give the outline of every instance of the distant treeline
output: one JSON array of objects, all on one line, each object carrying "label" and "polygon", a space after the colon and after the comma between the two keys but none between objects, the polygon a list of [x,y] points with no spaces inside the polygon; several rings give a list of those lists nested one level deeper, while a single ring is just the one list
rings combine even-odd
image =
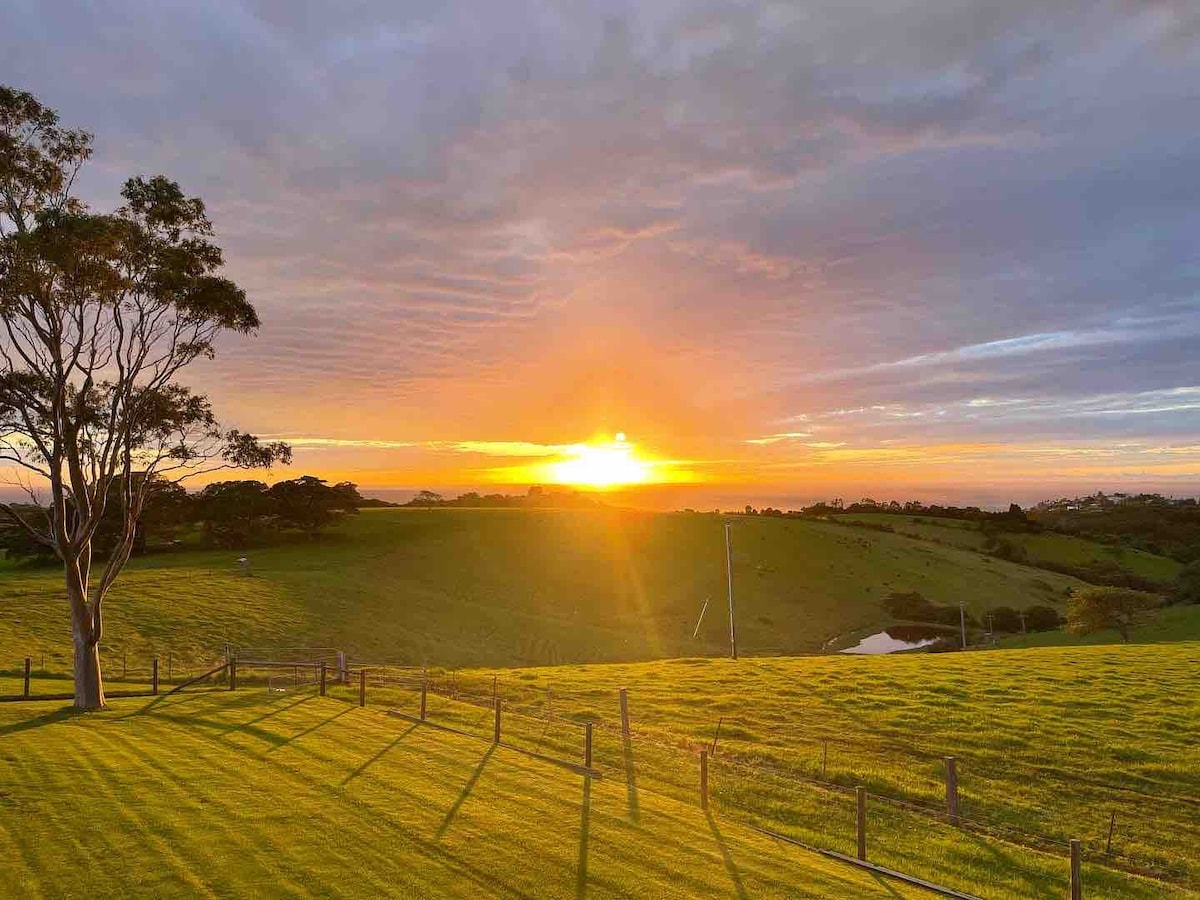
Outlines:
[{"label": "distant treeline", "polygon": [[533,486],[523,495],[464,493],[452,499],[448,499],[433,491],[423,490],[405,504],[388,504],[401,507],[446,508],[591,508],[602,505],[596,500],[574,490]]},{"label": "distant treeline", "polygon": [[[1016,532],[1042,531],[1042,524],[1032,518],[1017,504],[1011,504],[1007,510],[1001,512],[985,510],[976,506],[960,507],[922,504],[918,501],[901,502],[897,501],[881,502],[868,498],[846,505],[840,497],[829,501],[822,501],[796,511],[797,515],[823,517],[854,514],[890,514],[951,519],[973,522],[997,531]],[[766,515],[783,515],[782,511],[768,508],[760,513]]]},{"label": "distant treeline", "polygon": [[[329,485],[320,478],[308,475],[270,485],[256,480],[213,482],[194,494],[173,483],[161,482],[150,491],[136,536],[134,552],[139,554],[173,545],[179,537],[192,536],[205,545],[232,548],[241,548],[269,543],[288,532],[315,536],[367,503],[352,482]],[[32,539],[22,530],[0,519],[0,546],[12,557],[36,560],[53,558],[50,549]],[[113,482],[105,515],[93,541],[94,552],[103,557],[109,553],[121,532],[119,491],[120,482]],[[39,508],[29,504],[22,511],[36,516]]]},{"label": "distant treeline", "polygon": [[983,532],[1001,533],[1050,531],[1077,536],[1109,545],[1128,547],[1173,558],[1184,563],[1200,560],[1200,503],[1194,498],[1171,498],[1156,494],[1097,493],[1091,496],[1044,501],[1027,510],[1014,503],[1005,511],[991,511],[972,506],[960,507],[897,501],[880,502],[867,498],[848,504],[838,498],[787,512],[769,507],[759,510],[747,505],[744,513],[754,515],[818,517],[830,518],[855,514],[888,514],[950,519],[976,523]]},{"label": "distant treeline", "polygon": [[[958,626],[963,622],[972,628],[982,625],[974,616],[956,606],[949,606],[932,603],[917,591],[909,592],[892,592],[883,599],[883,606],[888,613],[898,619],[952,626]],[[1006,606],[993,607],[988,612],[991,628],[996,631],[1010,633],[1055,630],[1064,620],[1054,608],[1044,605],[1034,605],[1022,610]]]},{"label": "distant treeline", "polygon": [[1155,494],[1097,494],[1085,497],[1041,502],[1029,512],[1030,517],[1052,530],[1110,544],[1119,544],[1174,558],[1185,563],[1200,561],[1200,505],[1195,498],[1177,499]]}]

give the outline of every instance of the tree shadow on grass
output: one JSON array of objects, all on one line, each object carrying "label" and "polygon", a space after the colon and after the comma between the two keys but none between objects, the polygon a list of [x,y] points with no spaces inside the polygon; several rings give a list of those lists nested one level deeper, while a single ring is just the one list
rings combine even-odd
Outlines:
[{"label": "tree shadow on grass", "polygon": [[741,900],[746,900],[747,896],[739,870],[729,850],[725,840],[710,810],[705,810],[705,815],[723,859],[724,865],[733,885],[736,896]]},{"label": "tree shadow on grass", "polygon": [[576,882],[576,899],[581,900],[585,897],[587,884],[587,860],[589,836],[589,823],[592,779],[590,775],[584,775],[584,782],[580,816],[580,830]]},{"label": "tree shadow on grass", "polygon": [[435,835],[435,840],[439,842],[452,823],[462,805],[471,793],[486,765],[495,751],[497,744],[492,744],[482,758],[478,764],[457,798],[445,816]]},{"label": "tree shadow on grass", "polygon": [[84,716],[89,712],[77,710],[73,707],[69,706],[44,713],[31,719],[27,719],[0,726],[0,735],[5,735],[33,729]]},{"label": "tree shadow on grass", "polygon": [[636,824],[640,821],[639,805],[636,778],[636,772],[631,737],[627,735],[623,735],[623,756],[627,793],[627,804],[630,820]]},{"label": "tree shadow on grass", "polygon": [[261,740],[272,745],[278,745],[286,743],[287,739],[276,733],[249,723],[231,725],[227,722],[208,719],[201,716],[179,715],[172,715],[164,713],[153,713],[152,717],[160,720],[198,729],[217,732],[217,737],[222,737],[236,731]]},{"label": "tree shadow on grass", "polygon": [[342,785],[348,784],[352,780],[360,775],[369,767],[379,760],[402,741],[418,727],[414,722],[409,728],[402,732],[391,742],[376,753],[343,779]]}]

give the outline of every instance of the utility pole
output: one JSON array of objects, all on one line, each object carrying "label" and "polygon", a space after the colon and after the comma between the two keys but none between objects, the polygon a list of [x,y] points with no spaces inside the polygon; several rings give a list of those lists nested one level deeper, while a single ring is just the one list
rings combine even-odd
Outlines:
[{"label": "utility pole", "polygon": [[960,611],[960,621],[961,647],[965,651],[967,644],[965,622],[965,601],[959,601]]},{"label": "utility pole", "polygon": [[724,526],[725,530],[725,538],[727,573],[729,616],[729,628],[731,647],[731,656],[734,661],[738,659],[734,610],[733,579],[733,565],[731,539],[732,522],[726,522]]}]

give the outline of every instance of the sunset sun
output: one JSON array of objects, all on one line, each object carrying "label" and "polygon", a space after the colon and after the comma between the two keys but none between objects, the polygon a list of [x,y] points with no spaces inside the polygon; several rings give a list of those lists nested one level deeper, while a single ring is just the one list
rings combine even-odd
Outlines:
[{"label": "sunset sun", "polygon": [[635,447],[627,442],[623,433],[619,433],[613,441],[599,444],[583,444],[573,447],[565,459],[547,465],[547,480],[554,483],[596,489],[600,489],[645,483],[652,480],[652,465],[637,457]]}]

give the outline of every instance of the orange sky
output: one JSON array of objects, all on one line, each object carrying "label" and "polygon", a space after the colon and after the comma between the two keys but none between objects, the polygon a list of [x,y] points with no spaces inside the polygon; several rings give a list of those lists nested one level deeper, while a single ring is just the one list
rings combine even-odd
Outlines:
[{"label": "orange sky", "polygon": [[222,342],[216,362],[193,365],[187,379],[211,394],[224,424],[295,443],[295,465],[269,478],[311,473],[377,490],[520,488],[579,444],[624,434],[672,485],[610,495],[659,507],[802,501],[822,498],[935,499],[1002,504],[1105,489],[1200,493],[1200,287],[1195,90],[1200,74],[1195,3],[1049,4],[749,2],[717,7],[656,1],[480,4],[243,5],[223,16],[135,0],[113,9],[31,5],[0,37],[11,80],[95,135],[95,157],[77,187],[99,209],[113,209],[125,177],[162,172],[205,200],[232,277],[260,310],[259,336]]}]

